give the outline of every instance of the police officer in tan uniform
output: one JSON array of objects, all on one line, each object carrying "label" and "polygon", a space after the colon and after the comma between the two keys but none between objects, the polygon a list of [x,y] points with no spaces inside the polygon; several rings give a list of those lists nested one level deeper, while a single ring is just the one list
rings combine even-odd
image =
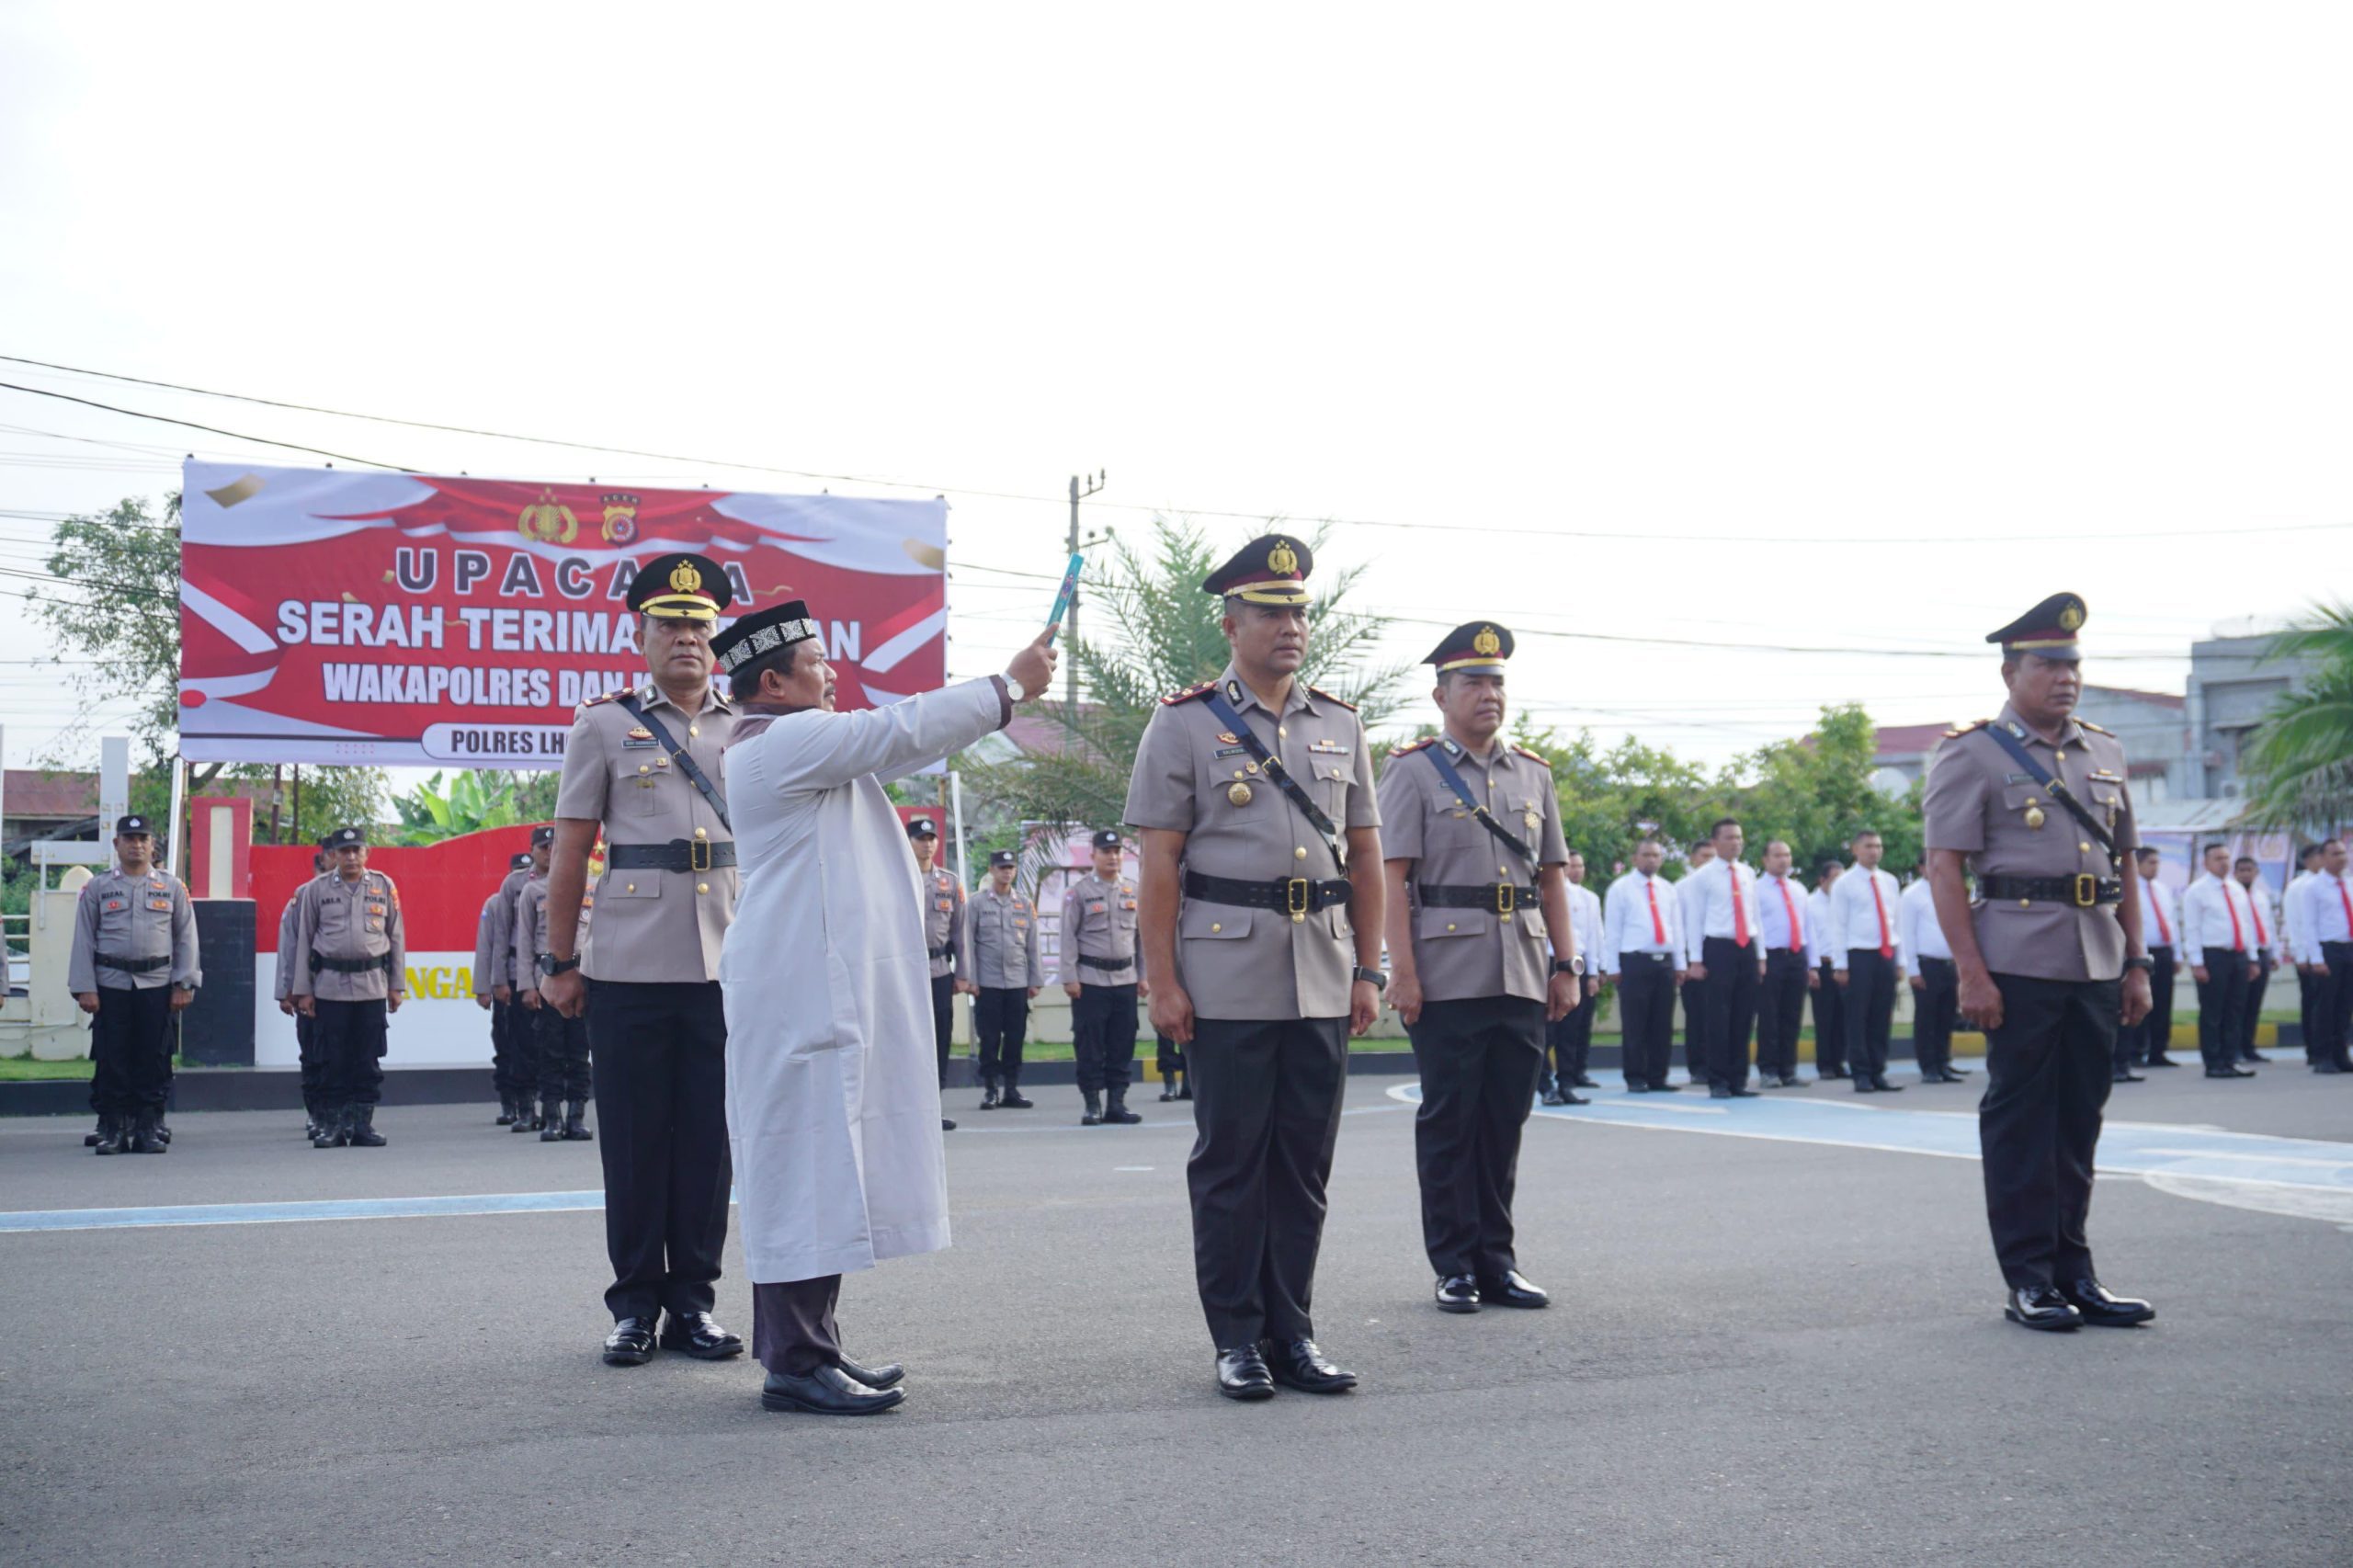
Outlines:
[{"label": "police officer in tan uniform", "polygon": [[1035,1105],[1018,1090],[1029,1003],[1043,986],[1036,912],[1030,901],[1013,888],[1017,859],[1011,850],[998,850],[989,857],[990,881],[971,897],[965,911],[965,950],[973,961],[970,978],[975,989],[974,1028],[983,1095],[979,1108],[1027,1108]]},{"label": "police officer in tan uniform", "polygon": [[[301,888],[288,898],[282,911],[274,967],[273,995],[281,1013],[293,1018],[296,1032],[300,1086],[306,1115],[303,1141],[314,1142],[324,1120],[323,1062],[316,1047],[316,1019],[298,1010],[292,999],[291,978],[297,966],[296,921]],[[320,850],[313,856],[314,879],[327,875],[327,859],[323,838]]]},{"label": "police officer in tan uniform", "polygon": [[[2087,617],[2083,600],[2063,592],[1987,638],[2003,645],[2001,673],[2010,699],[1996,718],[1948,733],[1931,758],[1924,802],[1926,846],[1938,921],[1954,954],[1961,1017],[1987,1033],[1989,1083],[1980,1108],[1983,1171],[1995,1249],[2009,1291],[2005,1316],[2030,1329],[2070,1330],[2083,1324],[2128,1327],[2155,1316],[2148,1302],[2112,1296],[2097,1280],[2086,1231],[2102,1110],[2110,1090],[2114,1035],[2146,1016],[2152,1000],[2133,851],[2139,845],[2123,749],[2111,734],[2072,716],[2082,689],[2077,633]],[[1973,867],[1978,887],[1973,903],[1964,877]]]},{"label": "police officer in tan uniform", "polygon": [[1065,893],[1061,920],[1060,970],[1065,994],[1071,999],[1077,1079],[1086,1104],[1081,1125],[1133,1125],[1142,1119],[1125,1105],[1137,1037],[1137,1006],[1142,987],[1137,938],[1138,889],[1121,876],[1124,845],[1118,830],[1102,830],[1093,835],[1091,873],[1074,881]]},{"label": "police officer in tan uniform", "polygon": [[[927,816],[910,817],[905,827],[910,847],[916,859],[922,886],[925,937],[928,959],[938,1079],[944,1088],[952,1040],[954,998],[960,990],[972,990],[963,978],[972,969],[962,916],[966,902],[964,888],[955,874],[936,863],[939,841],[938,825]],[[955,1131],[955,1120],[942,1117],[942,1131]]]},{"label": "police officer in tan uniform", "polygon": [[[586,1015],[607,1199],[606,1230],[614,1281],[604,1297],[616,1324],[602,1350],[608,1365],[643,1365],[660,1346],[709,1360],[742,1354],[744,1341],[710,1318],[727,1226],[731,1168],[725,1116],[725,1022],[717,963],[737,895],[735,847],[719,786],[722,752],[735,722],[735,709],[713,688],[711,637],[733,593],[722,568],[704,556],[676,552],[644,562],[627,589],[650,670],[646,682],[584,703],[567,740],[548,892],[548,949],[535,957],[540,1002],[570,1018]],[[589,854],[601,831],[608,846],[605,871],[594,889],[594,933],[582,932]]]},{"label": "police officer in tan uniform", "polygon": [[1436,1305],[1448,1312],[1475,1312],[1483,1303],[1541,1309],[1550,1298],[1518,1271],[1511,1210],[1521,1137],[1543,1063],[1545,1026],[1575,1007],[1583,983],[1564,872],[1568,856],[1549,764],[1534,754],[1502,743],[1506,665],[1515,647],[1510,631],[1490,621],[1459,626],[1425,660],[1438,671],[1433,698],[1443,718],[1443,734],[1393,751],[1381,776],[1379,803],[1387,874],[1387,942],[1394,970],[1389,994],[1412,1039],[1422,1094],[1415,1131],[1426,1252],[1437,1275]]},{"label": "police officer in tan uniform", "polygon": [[[549,881],[543,865],[536,867],[517,897],[510,960],[518,981],[517,1024],[536,1049],[535,1078],[540,1097],[538,1123],[541,1142],[587,1141],[594,1137],[583,1121],[593,1086],[586,1020],[543,1005],[536,955],[549,949]],[[544,858],[551,848],[555,832],[551,824],[533,830],[534,853]]]},{"label": "police officer in tan uniform", "polygon": [[298,1010],[313,1017],[322,1067],[322,1119],[313,1147],[382,1147],[388,1140],[372,1127],[380,1097],[388,1016],[401,1006],[406,994],[404,934],[398,890],[389,875],[367,869],[368,844],[360,829],[347,825],[330,834],[325,841],[334,869],[303,887],[297,903],[294,949],[297,958],[289,988]]},{"label": "police officer in tan uniform", "polygon": [[147,819],[136,813],[119,818],[113,840],[118,865],[85,881],[77,899],[67,984],[83,1011],[91,1017],[92,1105],[101,1122],[94,1147],[98,1154],[165,1153],[169,1142],[161,1126],[170,1084],[174,1016],[192,1004],[201,979],[194,912],[185,884],[153,866],[154,837]]},{"label": "police officer in tan uniform", "polygon": [[1277,1383],[1311,1392],[1341,1392],[1358,1381],[1317,1348],[1310,1309],[1330,1169],[1344,1096],[1347,1035],[1366,1031],[1379,1014],[1383,893],[1380,821],[1364,730],[1353,708],[1298,679],[1309,642],[1309,549],[1287,535],[1252,540],[1201,585],[1221,598],[1232,661],[1214,680],[1163,699],[1140,744],[1124,814],[1143,834],[1140,928],[1153,1025],[1187,1050],[1199,1136],[1188,1165],[1198,1289],[1214,1346],[1219,1392],[1241,1401],[1270,1398]]},{"label": "police officer in tan uniform", "polygon": [[539,850],[534,834],[535,849],[513,855],[508,873],[484,902],[480,915],[472,977],[476,1004],[491,1012],[494,1085],[502,1105],[495,1125],[514,1126],[519,1116],[528,1125],[536,1110],[537,1059],[528,1027],[517,1018],[513,942],[515,907],[522,885],[533,873],[535,856],[540,857],[540,873],[545,875],[544,853]]}]

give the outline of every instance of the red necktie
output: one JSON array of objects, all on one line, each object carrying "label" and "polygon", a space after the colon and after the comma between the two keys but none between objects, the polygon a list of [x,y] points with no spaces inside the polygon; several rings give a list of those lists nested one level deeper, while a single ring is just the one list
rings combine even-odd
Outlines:
[{"label": "red necktie", "polygon": [[2248,892],[2250,910],[2256,932],[2258,948],[2268,947],[2268,941],[2260,915],[2259,906],[2254,904],[2251,888]]},{"label": "red necktie", "polygon": [[2342,876],[2335,879],[2337,883],[2341,905],[2345,912],[2348,931],[2348,939],[2353,939],[2353,896],[2348,896],[2347,884]]},{"label": "red necktie", "polygon": [[1659,946],[1665,946],[1667,942],[1655,896],[1655,879],[1645,879],[1645,886],[1649,900],[1649,907],[1654,927],[1654,940]]},{"label": "red necktie", "polygon": [[1882,958],[1892,957],[1893,950],[1890,936],[1886,912],[1875,873],[1866,871],[1871,889],[1878,917],[1881,939],[1878,951]]},{"label": "red necktie", "polygon": [[1800,939],[1800,923],[1790,893],[1787,880],[1777,881],[1777,887],[1787,913],[1789,936],[1788,949],[1793,951],[1802,950]]},{"label": "red necktie", "polygon": [[2153,889],[2150,895],[2152,907],[2154,912],[2162,946],[2171,948],[2174,943],[2164,914],[2161,896]]},{"label": "red necktie", "polygon": [[1750,942],[1750,934],[1745,915],[1745,905],[1738,873],[1738,868],[1735,864],[1730,869],[1733,907],[1733,939],[1737,947],[1745,949]]},{"label": "red necktie", "polygon": [[2245,948],[2243,929],[2237,915],[2235,903],[2228,894],[2228,882],[2220,883],[2227,912],[2230,916],[2234,936],[2232,950],[2235,952],[2245,952]]}]

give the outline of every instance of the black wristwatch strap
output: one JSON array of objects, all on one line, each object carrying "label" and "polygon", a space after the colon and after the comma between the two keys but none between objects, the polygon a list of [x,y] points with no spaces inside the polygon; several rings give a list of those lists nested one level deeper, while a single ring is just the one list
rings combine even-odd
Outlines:
[{"label": "black wristwatch strap", "polygon": [[557,958],[551,952],[536,954],[538,967],[542,974],[551,976],[570,971],[578,968],[581,960],[576,954],[568,958]]},{"label": "black wristwatch strap", "polygon": [[1582,955],[1569,960],[1554,960],[1552,968],[1553,973],[1563,973],[1582,977],[1586,971],[1586,961]]},{"label": "black wristwatch strap", "polygon": [[1352,980],[1371,983],[1379,990],[1385,991],[1388,981],[1388,974],[1376,969],[1357,966],[1352,971]]}]

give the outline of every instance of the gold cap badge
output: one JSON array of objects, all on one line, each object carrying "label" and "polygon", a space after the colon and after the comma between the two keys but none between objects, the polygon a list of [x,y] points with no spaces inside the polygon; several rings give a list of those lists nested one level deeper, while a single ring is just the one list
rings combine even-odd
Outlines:
[{"label": "gold cap badge", "polygon": [[1493,656],[1500,653],[1501,643],[1498,635],[1492,627],[1483,627],[1473,639],[1474,653],[1483,656]]},{"label": "gold cap badge", "polygon": [[667,579],[669,586],[674,590],[682,593],[695,593],[700,590],[702,580],[700,572],[689,562],[680,562],[670,573]]},{"label": "gold cap badge", "polygon": [[1269,571],[1279,574],[1294,573],[1298,568],[1298,558],[1286,540],[1278,540],[1267,557],[1267,565]]}]

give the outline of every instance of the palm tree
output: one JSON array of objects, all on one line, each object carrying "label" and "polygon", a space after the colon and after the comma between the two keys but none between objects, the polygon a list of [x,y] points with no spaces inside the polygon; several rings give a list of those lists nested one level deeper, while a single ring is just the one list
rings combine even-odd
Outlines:
[{"label": "palm tree", "polygon": [[2248,792],[2239,820],[2248,825],[2280,830],[2313,828],[2330,833],[2353,818],[2353,605],[2318,606],[2311,619],[2279,635],[2266,655],[2267,661],[2302,657],[2314,667],[2306,684],[2281,696],[2252,733],[2242,759]]}]

